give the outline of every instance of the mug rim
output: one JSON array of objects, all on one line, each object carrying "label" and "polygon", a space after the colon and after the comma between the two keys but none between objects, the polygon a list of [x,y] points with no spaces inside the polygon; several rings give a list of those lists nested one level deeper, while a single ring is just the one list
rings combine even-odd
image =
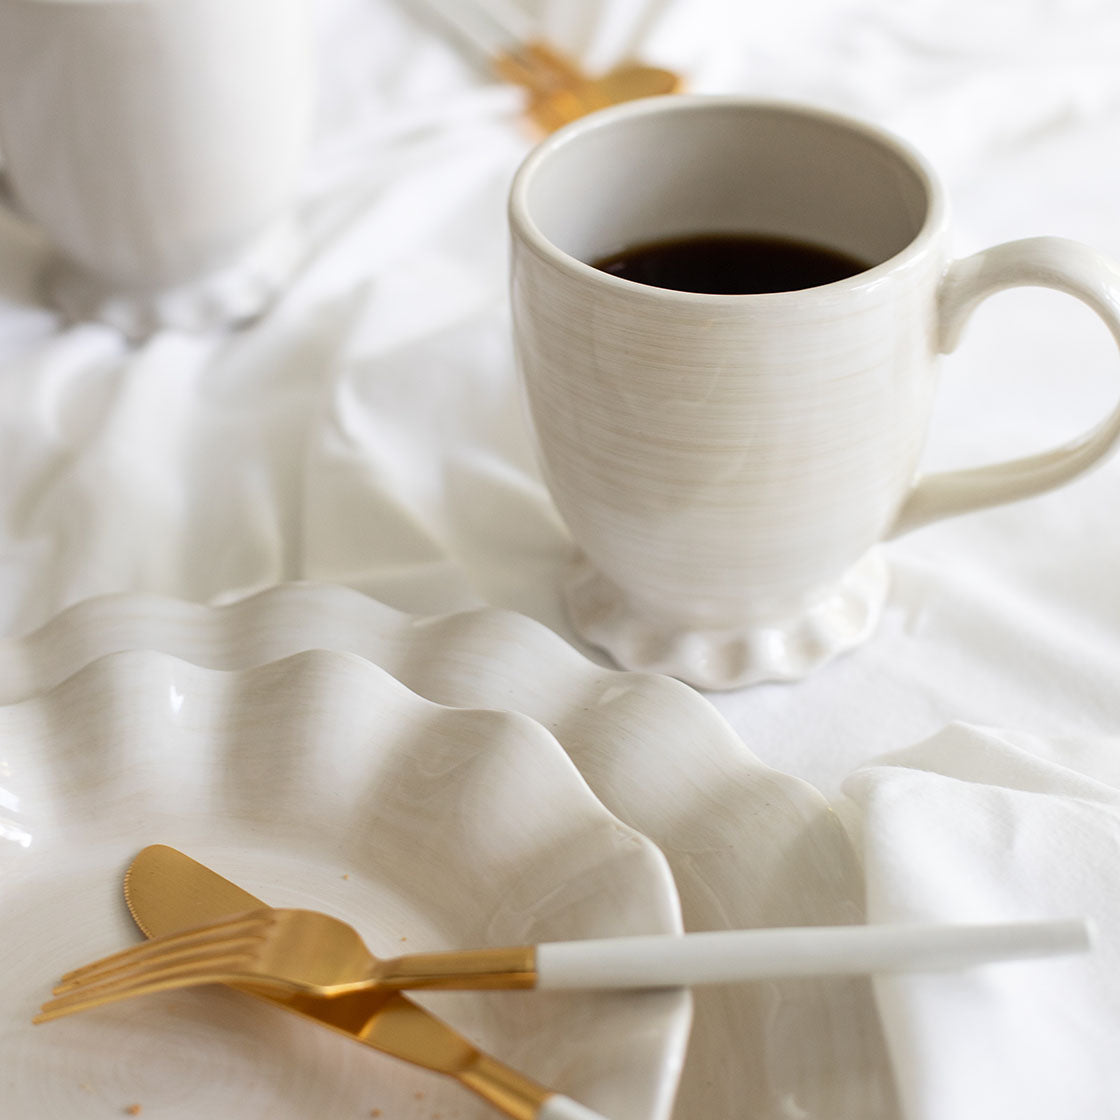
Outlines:
[{"label": "mug rim", "polygon": [[[743,302],[786,301],[819,293],[847,293],[872,286],[925,253],[931,243],[946,227],[945,194],[931,165],[917,149],[897,135],[871,122],[810,103],[787,99],[721,94],[670,94],[639,99],[598,110],[576,120],[539,142],[526,156],[513,177],[506,208],[511,227],[539,257],[568,272],[619,291],[678,302],[743,306]],[[605,272],[563,250],[544,234],[531,214],[528,199],[530,184],[538,169],[560,149],[593,132],[633,118],[709,108],[778,111],[809,118],[864,135],[906,165],[926,192],[926,211],[918,231],[902,249],[865,270],[834,282],[796,290],[755,293],[708,293],[656,287]]]}]

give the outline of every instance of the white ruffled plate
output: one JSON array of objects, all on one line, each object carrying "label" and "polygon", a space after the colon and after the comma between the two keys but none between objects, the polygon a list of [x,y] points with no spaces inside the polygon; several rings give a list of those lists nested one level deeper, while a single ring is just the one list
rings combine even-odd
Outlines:
[{"label": "white ruffled plate", "polygon": [[[488,608],[423,619],[402,614],[352,590],[321,584],[289,584],[219,608],[146,595],[107,596],[77,604],[26,638],[0,643],[0,700],[32,695],[109,650],[158,648],[214,668],[242,668],[309,648],[344,650],[370,659],[420,694],[445,705],[510,709],[536,719],[554,734],[606,808],[657,844],[672,866],[687,930],[858,922],[863,919],[862,878],[849,842],[823,797],[807,784],[763,766],[704,697],[670,677],[599,668],[545,627],[519,614]],[[785,1120],[834,1120],[839,1116],[873,1120],[898,1116],[898,1106],[870,981],[859,978],[742,985],[696,991],[693,1031],[675,1115],[680,1120],[726,1120],[747,1115]]]},{"label": "white ruffled plate", "polygon": [[[314,650],[241,671],[218,672],[148,649],[102,656],[37,696],[0,708],[0,1081],[4,1115],[49,1120],[121,1115],[135,1105],[152,1117],[345,1117],[490,1118],[492,1111],[462,1088],[231,992],[193,990],[134,1000],[37,1027],[29,1020],[62,971],[140,940],[122,902],[122,871],[139,848],[157,841],[181,848],[272,904],[321,908],[356,924],[377,954],[680,930],[679,904],[665,860],[657,848],[602,808],[552,735],[521,714],[441,707],[417,696],[376,666],[354,655]],[[618,1120],[660,1120],[670,1111],[687,1038],[691,999],[681,990],[633,994],[448,993],[423,997],[443,1018],[514,1067]]]}]

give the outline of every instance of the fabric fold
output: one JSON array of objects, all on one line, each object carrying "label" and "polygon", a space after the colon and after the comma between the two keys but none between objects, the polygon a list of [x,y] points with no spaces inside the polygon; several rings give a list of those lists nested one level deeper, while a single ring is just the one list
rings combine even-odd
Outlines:
[{"label": "fabric fold", "polygon": [[1113,1117],[1120,1101],[1120,1072],[1115,1057],[1120,1040],[1120,896],[1115,883],[1120,858],[1120,771],[1116,739],[1089,737],[1055,739],[955,723],[921,744],[890,754],[853,773],[843,785],[847,801],[840,810],[865,860],[868,922],[986,921],[1087,916],[1096,928],[1095,949],[1087,956],[1000,963],[949,974],[913,974],[876,978],[876,992],[908,1120],[990,1120],[994,1117],[1049,1120],[1056,1116]]}]

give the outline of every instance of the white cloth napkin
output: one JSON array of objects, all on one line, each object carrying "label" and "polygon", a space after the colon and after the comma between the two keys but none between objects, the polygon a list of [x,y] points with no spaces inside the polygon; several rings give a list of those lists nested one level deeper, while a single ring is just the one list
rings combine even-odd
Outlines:
[{"label": "white cloth napkin", "polygon": [[1088,915],[1097,926],[1096,946],[1089,956],[1000,963],[953,973],[883,977],[875,985],[908,1120],[1056,1120],[1060,1117],[1120,1117],[1120,740],[1091,737],[1052,739],[955,723],[923,743],[890,755],[852,774],[843,787],[848,800],[840,809],[863,853],[866,868],[868,916],[870,922],[1003,920]]}]

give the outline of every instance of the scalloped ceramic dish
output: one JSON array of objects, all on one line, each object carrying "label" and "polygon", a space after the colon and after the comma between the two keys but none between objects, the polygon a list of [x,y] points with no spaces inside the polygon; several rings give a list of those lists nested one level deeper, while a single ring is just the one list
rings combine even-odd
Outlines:
[{"label": "scalloped ceramic dish", "polygon": [[[77,604],[28,637],[0,643],[0,701],[34,695],[105,652],[152,647],[213,668],[243,668],[310,648],[345,650],[377,663],[418,693],[442,704],[514,710],[540,722],[553,733],[608,810],[657,844],[672,867],[687,930],[863,921],[863,881],[848,839],[822,796],[806,784],[762,765],[708,701],[681,682],[663,676],[599,668],[540,623],[511,612],[488,608],[428,618],[413,618],[341,586],[291,583],[218,608],[148,595],[106,596]],[[743,985],[697,991],[692,1034],[674,1116],[679,1120],[727,1120],[741,1116],[805,1120],[893,1120],[899,1113],[890,1066],[869,980],[856,978]]]},{"label": "scalloped ceramic dish", "polygon": [[[445,708],[416,696],[375,665],[353,655],[312,650],[244,671],[216,672],[161,653],[137,650],[99,658],[39,696],[0,708],[0,992],[0,1074],[4,1115],[50,1120],[120,1115],[137,1104],[144,1114],[177,1120],[203,1116],[334,1117],[491,1117],[491,1110],[460,1087],[224,989],[182,991],[130,1001],[43,1026],[31,1026],[31,1015],[62,971],[139,940],[122,902],[122,871],[139,848],[158,840],[179,847],[273,904],[321,908],[355,924],[378,954],[680,929],[678,899],[662,853],[602,808],[551,734],[515,713]],[[504,1061],[618,1120],[662,1120],[670,1111],[688,1032],[691,998],[680,989],[625,996],[581,993],[444,993],[423,998],[445,1019]]]}]

